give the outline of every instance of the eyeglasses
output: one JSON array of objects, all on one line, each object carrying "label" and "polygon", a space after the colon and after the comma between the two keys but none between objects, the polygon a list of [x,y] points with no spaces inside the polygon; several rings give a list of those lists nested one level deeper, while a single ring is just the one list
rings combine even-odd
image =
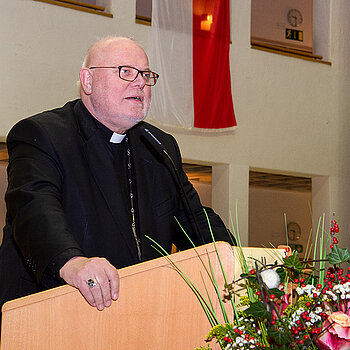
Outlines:
[{"label": "eyeglasses", "polygon": [[89,67],[89,69],[118,69],[119,73],[119,77],[123,80],[131,82],[135,80],[139,74],[142,76],[145,81],[145,85],[150,86],[154,86],[159,78],[159,74],[156,73],[149,70],[145,70],[143,71],[131,66],[114,66],[116,67],[103,66],[99,67],[93,66],[94,67]]}]

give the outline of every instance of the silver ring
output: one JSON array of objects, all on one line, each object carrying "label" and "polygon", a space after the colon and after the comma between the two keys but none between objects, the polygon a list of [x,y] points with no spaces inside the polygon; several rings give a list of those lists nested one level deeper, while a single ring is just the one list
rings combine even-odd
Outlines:
[{"label": "silver ring", "polygon": [[90,279],[87,280],[87,283],[90,288],[92,288],[96,286],[97,284],[94,280],[90,278]]}]

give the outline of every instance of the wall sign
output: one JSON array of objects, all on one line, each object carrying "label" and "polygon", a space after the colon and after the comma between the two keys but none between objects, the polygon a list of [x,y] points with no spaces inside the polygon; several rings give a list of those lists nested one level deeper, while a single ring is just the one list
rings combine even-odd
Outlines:
[{"label": "wall sign", "polygon": [[290,29],[286,28],[285,33],[285,39],[290,40],[303,41],[303,31],[292,29]]}]

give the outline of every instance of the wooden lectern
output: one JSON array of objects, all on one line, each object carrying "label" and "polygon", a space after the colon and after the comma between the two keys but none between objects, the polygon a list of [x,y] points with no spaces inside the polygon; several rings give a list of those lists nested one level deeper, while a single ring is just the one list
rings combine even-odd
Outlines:
[{"label": "wooden lectern", "polygon": [[[58,350],[67,349],[90,350],[119,350],[142,349],[190,350],[205,344],[204,340],[211,327],[195,295],[171,265],[167,258],[160,258],[119,270],[120,276],[120,297],[108,308],[100,312],[89,305],[75,288],[67,285],[7,302],[3,307],[1,350]],[[208,292],[213,302],[216,313],[221,315],[219,303],[199,256],[203,259],[207,266],[209,257],[220,288],[224,289],[224,280],[213,243],[198,248],[174,254],[170,257],[191,279],[206,298]],[[241,273],[239,263],[234,264],[235,253],[229,243],[217,242],[217,247],[226,275],[230,282]],[[248,250],[248,256],[256,256],[259,260],[262,255],[266,256],[266,249],[243,248]],[[227,304],[227,310],[232,320],[232,308]],[[212,344],[214,349],[219,349],[218,345]],[[207,292],[204,283],[209,287]]]}]

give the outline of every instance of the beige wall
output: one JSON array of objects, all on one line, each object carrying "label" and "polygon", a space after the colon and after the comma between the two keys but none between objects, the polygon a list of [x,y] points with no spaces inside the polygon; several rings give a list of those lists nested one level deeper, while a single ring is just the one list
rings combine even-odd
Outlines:
[{"label": "beige wall", "polygon": [[[215,196],[229,197],[230,209],[234,211],[234,202],[237,198],[241,235],[245,235],[248,230],[248,218],[249,206],[246,202],[249,195],[249,168],[298,175],[311,176],[317,183],[312,205],[314,222],[326,211],[328,221],[330,213],[335,212],[342,231],[341,243],[350,247],[350,221],[349,144],[347,136],[350,130],[349,113],[350,106],[349,91],[349,69],[345,64],[350,61],[350,46],[347,36],[350,30],[346,15],[350,10],[350,2],[343,0],[331,2],[329,59],[333,64],[330,66],[259,51],[251,49],[249,44],[250,36],[249,26],[250,16],[250,1],[234,1],[231,12],[232,24],[231,70],[234,105],[239,128],[233,133],[216,137],[181,133],[176,134],[185,158],[204,160],[215,163],[226,163],[231,170],[226,186],[222,185],[220,191]],[[244,241],[248,242],[247,234]],[[323,181],[323,177],[330,179]],[[229,186],[229,193],[225,192]]]},{"label": "beige wall", "polygon": [[249,191],[249,200],[250,204],[249,209],[249,246],[261,247],[262,246],[269,247],[273,246],[276,247],[281,244],[287,244],[286,232],[286,224],[290,222],[295,222],[301,227],[301,235],[300,239],[293,241],[289,238],[288,244],[297,244],[303,246],[303,255],[308,244],[309,236],[312,232],[312,220],[311,209],[312,197],[311,193],[299,192],[280,190],[259,188],[251,187]]},{"label": "beige wall", "polygon": [[[237,199],[241,234],[244,244],[248,243],[249,181],[249,168],[262,169],[285,173],[308,175],[325,181],[319,181],[317,195],[313,199],[314,216],[318,217],[325,210],[329,213],[335,211],[342,231],[350,232],[349,198],[350,194],[349,176],[350,172],[348,133],[350,129],[349,69],[350,55],[349,35],[350,31],[347,15],[350,11],[350,2],[346,0],[331,1],[330,8],[329,40],[330,46],[326,56],[333,64],[329,66],[250,49],[250,1],[232,0],[231,17],[231,68],[233,97],[238,126],[235,131],[217,136],[179,132],[173,132],[179,143],[185,160],[215,164],[213,171],[213,205],[229,225],[230,212],[234,212]],[[29,0],[12,0],[4,2],[0,14],[0,63],[1,79],[0,90],[2,114],[0,126],[0,135],[5,136],[12,125],[18,120],[28,115],[56,106],[76,97],[76,82],[82,57],[91,42],[100,37],[112,34],[132,36],[148,49],[148,27],[134,23],[135,0],[114,0],[112,12],[116,16],[112,19],[93,15]],[[350,235],[344,234],[340,240],[350,246]],[[326,0],[314,0],[322,5]]]}]

